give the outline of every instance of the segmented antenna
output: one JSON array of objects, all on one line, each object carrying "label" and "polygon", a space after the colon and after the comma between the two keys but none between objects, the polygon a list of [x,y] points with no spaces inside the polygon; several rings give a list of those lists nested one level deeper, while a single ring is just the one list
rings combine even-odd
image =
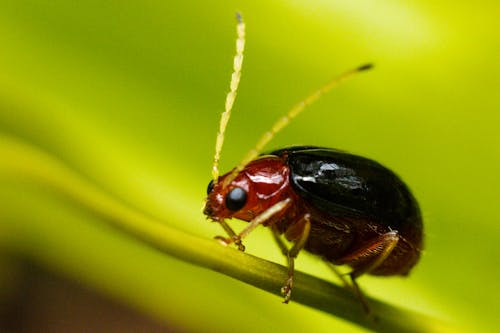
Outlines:
[{"label": "segmented antenna", "polygon": [[219,129],[216,140],[215,152],[212,169],[212,177],[215,185],[217,183],[219,175],[219,162],[224,139],[225,130],[231,114],[231,110],[235,101],[237,89],[240,81],[243,59],[243,55],[245,43],[245,26],[241,14],[237,12],[236,16],[237,20],[237,28],[236,53],[234,57],[233,66],[233,72],[231,76],[230,90],[226,97],[225,106],[225,110],[221,115],[219,126]]},{"label": "segmented antenna", "polygon": [[277,120],[273,125],[270,130],[263,134],[253,149],[249,151],[239,164],[225,180],[224,182],[226,185],[230,183],[245,166],[259,155],[264,147],[271,141],[274,136],[286,126],[309,105],[315,102],[324,94],[336,87],[344,81],[358,73],[372,68],[373,64],[366,64],[348,71],[336,77],[304,99],[298,103],[282,117]]}]

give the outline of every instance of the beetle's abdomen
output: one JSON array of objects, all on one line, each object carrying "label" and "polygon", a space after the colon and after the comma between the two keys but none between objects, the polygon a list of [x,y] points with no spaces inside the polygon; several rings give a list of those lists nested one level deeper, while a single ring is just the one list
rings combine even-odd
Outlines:
[{"label": "beetle's abdomen", "polygon": [[311,233],[305,248],[309,252],[319,255],[332,262],[362,247],[368,242],[389,231],[397,231],[400,239],[397,245],[383,264],[369,274],[379,275],[407,274],[419,259],[422,242],[423,225],[418,204],[408,188],[398,176],[377,162],[366,158],[327,148],[309,147],[293,147],[276,151],[272,153],[285,159],[290,169],[290,182],[295,192],[304,202],[304,206],[312,217]]},{"label": "beetle's abdomen", "polygon": [[[307,242],[305,246],[305,250],[313,254],[318,255],[335,264],[342,258],[348,255],[356,252],[391,229],[368,220],[352,219],[342,219],[326,215],[313,209],[310,211],[312,219],[310,234]],[[401,237],[396,246],[387,259],[378,267],[369,273],[373,275],[406,275],[417,262],[420,256],[421,240],[421,232],[415,233],[413,228],[406,228],[397,232]],[[357,263],[349,264],[354,270],[357,264],[363,264],[363,260]]]}]

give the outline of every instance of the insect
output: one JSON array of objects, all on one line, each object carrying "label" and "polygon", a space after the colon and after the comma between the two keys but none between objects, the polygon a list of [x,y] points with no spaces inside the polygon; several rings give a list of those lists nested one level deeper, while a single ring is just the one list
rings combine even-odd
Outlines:
[{"label": "insect", "polygon": [[[418,203],[406,185],[395,173],[373,160],[334,149],[312,146],[296,146],[275,150],[265,154],[261,154],[264,147],[272,138],[307,106],[346,79],[362,71],[369,69],[372,65],[365,65],[340,75],[299,103],[275,123],[269,131],[265,133],[256,145],[232,171],[220,176],[218,166],[226,128],[240,78],[245,38],[245,25],[238,15],[236,52],[230,90],[226,99],[226,108],[221,117],[212,172],[212,179],[208,186],[204,212],[207,217],[221,224],[228,235],[215,237],[226,246],[233,243],[244,252],[242,239],[260,225],[270,228],[278,245],[288,260],[288,277],[283,286],[284,304],[290,301],[294,278],[294,259],[303,250],[319,256],[329,263],[335,265],[347,265],[351,267],[349,287],[358,295],[366,311],[370,311],[355,280],[363,274],[382,275],[407,275],[419,259],[423,240],[423,225]],[[225,220],[234,218],[250,222],[240,233],[235,233]],[[282,236],[292,244],[289,248]]]}]

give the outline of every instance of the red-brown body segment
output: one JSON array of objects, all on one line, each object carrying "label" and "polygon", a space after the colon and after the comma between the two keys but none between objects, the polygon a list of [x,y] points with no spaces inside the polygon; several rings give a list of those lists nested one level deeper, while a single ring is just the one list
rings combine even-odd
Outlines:
[{"label": "red-brown body segment", "polygon": [[[248,222],[278,202],[284,199],[289,198],[295,199],[295,195],[290,186],[289,176],[290,170],[280,157],[272,156],[268,156],[253,161],[244,168],[228,186],[224,186],[224,181],[231,173],[221,176],[211,192],[208,195],[204,213],[214,220],[237,218]],[[225,205],[224,201],[229,191],[236,187],[242,188],[249,195],[245,206],[236,212],[229,210]],[[294,207],[290,207],[281,217],[289,219]],[[272,225],[274,221],[270,221],[265,225]]]},{"label": "red-brown body segment", "polygon": [[[290,241],[295,242],[303,237],[306,215],[310,220],[310,231],[303,247],[306,251],[320,256],[334,264],[351,266],[353,270],[352,277],[354,278],[365,273],[376,275],[406,275],[419,259],[422,240],[422,229],[414,223],[403,224],[400,229],[394,230],[389,226],[375,219],[350,217],[336,212],[320,209],[303,198],[293,187],[290,179],[291,169],[287,162],[287,155],[278,155],[264,156],[249,163],[227,186],[224,181],[231,173],[222,176],[208,194],[204,214],[216,221],[233,218],[250,221],[283,200],[290,200],[287,205],[262,224],[270,227],[276,232],[283,235]],[[242,188],[248,195],[245,205],[237,211],[232,211],[226,207],[224,200],[229,192],[236,187]]]}]

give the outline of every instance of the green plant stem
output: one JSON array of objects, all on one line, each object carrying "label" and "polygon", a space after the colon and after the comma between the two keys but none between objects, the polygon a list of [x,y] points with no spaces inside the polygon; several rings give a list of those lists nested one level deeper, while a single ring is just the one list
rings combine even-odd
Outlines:
[{"label": "green plant stem", "polygon": [[[282,266],[244,253],[228,247],[223,247],[213,240],[196,237],[172,228],[161,221],[155,220],[127,206],[108,195],[54,158],[35,147],[27,145],[11,137],[0,136],[0,179],[5,178],[11,180],[30,181],[45,187],[100,216],[111,225],[164,253],[190,263],[216,271],[280,296],[280,289],[287,276],[287,269]],[[453,330],[442,322],[426,315],[403,309],[369,298],[368,301],[377,317],[377,321],[369,317],[364,313],[357,299],[346,289],[304,273],[297,272],[292,301],[306,305],[345,319],[363,327],[379,332],[449,332]]]}]

